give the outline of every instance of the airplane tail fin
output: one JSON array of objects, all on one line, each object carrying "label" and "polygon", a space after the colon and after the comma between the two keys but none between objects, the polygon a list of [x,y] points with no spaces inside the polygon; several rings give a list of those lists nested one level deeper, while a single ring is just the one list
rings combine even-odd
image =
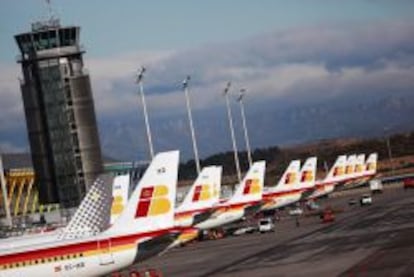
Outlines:
[{"label": "airplane tail fin", "polygon": [[108,174],[101,174],[95,181],[85,196],[72,218],[63,230],[59,232],[58,239],[77,238],[101,232],[107,228],[109,224],[109,217],[112,198],[112,194],[114,178]]},{"label": "airplane tail fin", "polygon": [[128,202],[128,197],[130,178],[130,174],[127,174],[123,175],[117,176],[114,178],[113,189],[113,195],[112,193],[113,198],[112,203],[110,217],[110,224],[112,225],[116,220],[122,212],[126,206]]},{"label": "airplane tail fin", "polygon": [[371,153],[368,157],[365,166],[365,175],[371,175],[376,174],[377,168],[378,153]]},{"label": "airplane tail fin", "polygon": [[300,176],[299,185],[298,183],[299,188],[310,188],[314,186],[315,184],[315,179],[317,163],[317,157],[309,157],[305,162],[300,171]]},{"label": "airplane tail fin", "polygon": [[269,190],[280,190],[280,191],[292,189],[293,187],[297,185],[299,177],[300,171],[300,160],[294,160],[290,162],[290,163],[280,179],[276,186],[269,188]]},{"label": "airplane tail fin", "polygon": [[238,185],[234,194],[228,201],[230,204],[237,203],[241,203],[261,200],[263,191],[265,170],[266,165],[265,161],[259,161],[253,163],[249,170],[243,179],[241,184]]},{"label": "airplane tail fin", "polygon": [[353,178],[355,175],[355,169],[357,161],[357,155],[355,154],[351,154],[353,155],[348,156],[346,163],[345,171],[346,179]]},{"label": "airplane tail fin", "polygon": [[359,154],[358,156],[357,154],[355,169],[355,174],[358,178],[359,177],[364,175],[365,165],[365,154]]},{"label": "airplane tail fin", "polygon": [[333,182],[335,182],[343,180],[345,176],[345,168],[347,160],[347,159],[346,155],[339,155],[334,164],[328,173],[329,174],[325,177],[324,182],[328,183]]},{"label": "airplane tail fin", "polygon": [[174,224],[174,211],[179,159],[179,151],[169,151],[160,153],[156,155],[140,180],[131,196],[127,205],[122,213],[114,223],[106,232],[113,234],[124,234],[144,232],[148,232],[156,230],[171,228]]},{"label": "airplane tail fin", "polygon": [[177,212],[181,212],[206,208],[210,207],[219,202],[219,193],[221,184],[221,180],[222,166],[211,166],[203,168],[196,180],[191,187],[180,206],[177,208]]}]

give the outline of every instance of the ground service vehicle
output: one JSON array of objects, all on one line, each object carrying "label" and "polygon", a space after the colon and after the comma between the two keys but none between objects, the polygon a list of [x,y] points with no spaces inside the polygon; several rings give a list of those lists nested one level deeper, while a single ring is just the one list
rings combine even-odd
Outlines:
[{"label": "ground service vehicle", "polygon": [[259,231],[260,233],[269,232],[273,232],[274,230],[274,224],[272,219],[270,218],[262,218],[264,219],[260,219],[259,224]]},{"label": "ground service vehicle", "polygon": [[404,181],[404,189],[410,188],[414,188],[414,178],[406,178]]},{"label": "ground service vehicle", "polygon": [[364,194],[360,199],[360,204],[361,206],[370,205],[372,204],[372,199],[371,195],[367,194]]},{"label": "ground service vehicle", "polygon": [[298,216],[303,214],[303,210],[299,207],[295,207],[297,208],[292,209],[289,211],[289,215],[294,216]]},{"label": "ground service vehicle", "polygon": [[330,209],[325,209],[322,214],[321,216],[322,222],[322,223],[326,223],[333,222],[335,220],[335,216],[332,210]]},{"label": "ground service vehicle", "polygon": [[383,189],[383,187],[382,183],[380,179],[373,179],[369,182],[370,186],[370,189],[373,194],[376,193],[382,193]]}]

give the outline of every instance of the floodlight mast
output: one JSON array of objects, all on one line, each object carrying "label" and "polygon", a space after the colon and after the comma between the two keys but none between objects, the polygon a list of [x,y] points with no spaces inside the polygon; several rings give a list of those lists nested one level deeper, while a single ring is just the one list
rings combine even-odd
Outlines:
[{"label": "floodlight mast", "polygon": [[223,93],[225,97],[227,112],[229,123],[230,130],[233,148],[235,164],[239,184],[241,181],[241,176],[239,160],[236,143],[234,131],[233,122],[230,105],[228,96],[230,87],[232,82],[228,82],[225,88]]},{"label": "floodlight mast", "polygon": [[240,94],[237,100],[239,102],[241,114],[242,122],[244,133],[245,140],[246,146],[247,156],[250,168],[252,165],[252,160],[250,144],[247,127],[244,108],[243,98],[245,94],[246,91],[247,90],[242,88],[240,91]]},{"label": "floodlight mast", "polygon": [[188,75],[183,82],[183,89],[185,94],[187,111],[189,122],[191,135],[195,160],[197,174],[200,174],[201,169],[200,168],[200,160],[199,160],[197,144],[195,134],[193,123],[191,108],[191,104],[189,95],[189,91],[188,87],[190,79],[191,79],[189,75]]},{"label": "floodlight mast", "polygon": [[139,87],[139,93],[141,97],[143,108],[144,117],[146,129],[147,137],[149,148],[150,156],[151,160],[152,160],[154,156],[154,152],[152,139],[150,126],[148,116],[144,91],[143,86],[143,79],[146,68],[142,67],[138,74],[137,78],[137,82]]},{"label": "floodlight mast", "polygon": [[389,160],[390,162],[393,175],[395,175],[395,169],[393,157],[391,147],[390,138],[390,134],[387,134],[387,133],[389,129],[388,127],[384,127],[384,133],[387,149]]}]

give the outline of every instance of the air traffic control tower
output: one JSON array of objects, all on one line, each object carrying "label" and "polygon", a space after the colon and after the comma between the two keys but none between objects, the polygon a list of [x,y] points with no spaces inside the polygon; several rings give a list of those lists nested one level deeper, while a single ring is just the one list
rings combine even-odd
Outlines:
[{"label": "air traffic control tower", "polygon": [[23,78],[21,86],[32,159],[39,193],[39,199],[41,203],[60,203],[63,208],[69,208],[77,206],[99,173],[103,171],[101,152],[89,75],[85,71],[82,56],[84,52],[79,43],[80,27],[73,26],[67,27],[61,26],[58,19],[52,18],[46,21],[33,23],[31,32],[19,34],[15,36],[21,54],[18,60],[22,67]]}]

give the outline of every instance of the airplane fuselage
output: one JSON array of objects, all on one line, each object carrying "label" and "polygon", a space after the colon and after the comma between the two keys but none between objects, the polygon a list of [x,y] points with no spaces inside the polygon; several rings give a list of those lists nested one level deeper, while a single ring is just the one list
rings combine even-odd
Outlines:
[{"label": "airplane fuselage", "polygon": [[279,208],[290,205],[300,200],[302,196],[302,194],[305,189],[296,189],[297,190],[267,192],[263,194],[264,204],[262,208],[263,211],[267,211]]},{"label": "airplane fuselage", "polygon": [[206,230],[220,227],[227,224],[232,223],[241,219],[245,216],[245,209],[250,206],[257,204],[258,200],[253,202],[242,203],[232,204],[223,204],[220,206],[215,207],[215,212],[206,220],[194,226],[195,227],[202,230]]},{"label": "airplane fuselage", "polygon": [[[93,238],[74,240],[71,243],[66,241],[54,243],[32,245],[32,246],[19,249],[13,249],[13,252],[3,251],[0,255],[0,277],[31,276],[100,276],[126,267],[141,260],[140,255],[146,256],[145,249],[140,252],[140,245],[153,238],[161,236],[171,230],[159,230],[161,231],[119,236],[111,236],[99,235]],[[169,245],[165,245],[159,249],[161,251]]]}]

